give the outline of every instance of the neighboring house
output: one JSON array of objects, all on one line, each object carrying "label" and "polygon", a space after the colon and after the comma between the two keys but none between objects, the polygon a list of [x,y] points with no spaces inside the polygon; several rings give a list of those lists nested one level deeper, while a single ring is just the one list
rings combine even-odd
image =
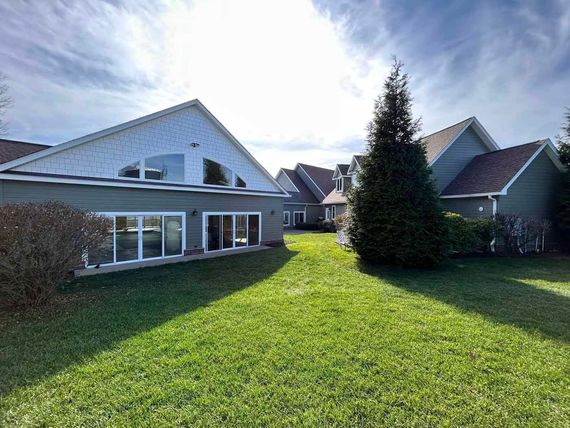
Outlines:
[{"label": "neighboring house", "polygon": [[[471,117],[456,124],[422,138],[426,148],[426,156],[439,192],[442,206],[445,210],[455,212],[467,217],[487,217],[499,212],[506,214],[518,214],[529,217],[553,218],[561,172],[564,168],[558,159],[556,148],[549,139],[541,140],[513,147],[501,149],[475,117]],[[358,175],[363,155],[354,155],[349,165],[341,164],[336,166],[332,179],[334,187],[322,201],[323,217],[332,219],[346,210],[346,193],[351,185],[358,185]]]},{"label": "neighboring house", "polygon": [[114,227],[103,250],[88,255],[88,266],[128,263],[209,252],[228,251],[245,247],[282,244],[282,215],[283,199],[288,197],[287,192],[197,99],[59,145],[47,146],[0,139],[0,203],[57,200],[88,210],[105,214],[113,219]]},{"label": "neighboring house", "polygon": [[310,165],[299,163],[292,169],[281,168],[275,178],[288,193],[291,197],[284,200],[283,211],[283,227],[293,227],[301,223],[317,223],[318,219],[324,217],[324,211],[322,202],[334,187],[333,177],[334,171],[329,169],[317,167]]}]

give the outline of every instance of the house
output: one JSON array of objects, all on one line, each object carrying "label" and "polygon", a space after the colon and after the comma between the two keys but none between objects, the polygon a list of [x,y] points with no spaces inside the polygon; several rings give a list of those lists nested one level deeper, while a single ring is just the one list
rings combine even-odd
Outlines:
[{"label": "house", "polygon": [[87,267],[95,267],[207,253],[218,253],[262,245],[279,245],[283,243],[281,218],[284,198],[288,197],[287,192],[197,99],[86,136],[53,146],[48,146],[0,139],[0,203],[56,200],[111,217],[114,225],[103,248],[87,255]]},{"label": "house", "polygon": [[322,203],[328,194],[333,190],[334,186],[333,177],[334,171],[329,169],[298,163],[294,169],[281,168],[277,174],[276,179],[285,190],[289,193],[290,197],[284,200],[283,209],[283,227],[288,228],[293,227],[301,223],[317,223],[318,219],[324,217],[324,211]]},{"label": "house", "polygon": [[[556,208],[556,201],[560,178],[559,173],[565,169],[558,159],[557,150],[550,140],[546,139],[503,149],[501,149],[481,124],[475,117],[471,117],[456,124],[422,138],[428,162],[440,196],[442,206],[445,210],[455,212],[467,217],[487,217],[496,213],[517,214],[527,217],[552,218]],[[346,195],[351,186],[358,184],[358,175],[364,155],[354,155],[349,164],[337,164],[332,177],[334,186],[321,203],[323,217],[332,219],[346,210]]]}]

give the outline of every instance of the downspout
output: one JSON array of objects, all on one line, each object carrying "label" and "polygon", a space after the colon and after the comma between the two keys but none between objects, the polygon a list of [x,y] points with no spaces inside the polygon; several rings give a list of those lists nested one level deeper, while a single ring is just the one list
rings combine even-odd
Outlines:
[{"label": "downspout", "polygon": [[[488,195],[488,199],[492,201],[492,212],[494,218],[497,212],[497,199],[490,195]],[[490,243],[491,252],[492,250],[493,254],[495,251],[496,237],[495,235]]]}]

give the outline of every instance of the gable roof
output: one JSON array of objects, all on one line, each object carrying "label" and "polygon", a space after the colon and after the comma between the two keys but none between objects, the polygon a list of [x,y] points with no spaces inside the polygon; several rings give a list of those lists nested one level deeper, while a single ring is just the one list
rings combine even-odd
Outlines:
[{"label": "gable roof", "polygon": [[471,117],[462,121],[422,138],[421,141],[426,147],[426,156],[430,166],[451,146],[466,129],[472,126],[474,130],[489,149],[491,151],[499,150],[500,148],[475,117]]},{"label": "gable roof", "polygon": [[13,140],[4,139],[0,139],[0,164],[8,162],[22,157],[39,151],[44,150],[50,147],[49,145],[31,143]]},{"label": "gable roof", "polygon": [[348,164],[337,164],[333,175],[333,179],[335,179],[339,177],[339,176],[343,176],[347,175],[349,168],[350,165]]},{"label": "gable roof", "polygon": [[13,160],[0,164],[0,172],[2,172],[40,158],[48,156],[79,145],[128,129],[173,113],[193,106],[199,109],[222,133],[232,143],[236,146],[238,150],[244,154],[247,159],[251,162],[278,188],[281,193],[287,195],[286,191],[275,179],[251,154],[215,117],[198,99],[189,101],[121,124],[94,133],[34,152]]},{"label": "gable roof", "polygon": [[349,167],[347,171],[347,174],[351,174],[355,172],[356,167],[360,168],[360,164],[362,160],[367,156],[365,155],[353,155]]},{"label": "gable roof", "polygon": [[441,193],[442,197],[465,195],[473,196],[495,194],[505,194],[508,188],[528,166],[540,152],[548,147],[553,151],[549,154],[558,168],[564,168],[556,158],[556,150],[549,139],[537,141],[476,156]]},{"label": "gable roof", "polygon": [[283,168],[281,168],[281,172],[287,177],[298,190],[298,192],[289,191],[288,193],[291,197],[285,200],[285,203],[301,203],[318,204],[319,202],[315,196],[300,177],[295,170]]},{"label": "gable roof", "polygon": [[329,169],[306,164],[298,163],[297,166],[302,168],[317,187],[323,193],[323,197],[329,194],[334,188],[334,183],[332,180],[334,174],[334,170]]}]

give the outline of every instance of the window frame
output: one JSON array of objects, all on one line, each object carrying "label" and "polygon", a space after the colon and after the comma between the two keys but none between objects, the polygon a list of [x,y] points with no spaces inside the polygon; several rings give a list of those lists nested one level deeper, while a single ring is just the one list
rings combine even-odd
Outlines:
[{"label": "window frame", "polygon": [[331,218],[331,212],[330,207],[326,207],[325,210],[325,220],[330,220]]},{"label": "window frame", "polygon": [[306,223],[306,211],[302,210],[304,211],[293,211],[293,226],[296,226],[297,224],[295,220],[295,214],[303,214],[303,222],[301,223]]},{"label": "window frame", "polygon": [[[202,178],[201,183],[205,186],[223,189],[244,189],[248,188],[247,182],[238,174],[231,168],[224,164],[216,160],[206,157],[202,157]],[[225,185],[209,184],[204,182],[205,178],[203,169],[204,159],[218,164],[227,169],[231,172],[230,185]],[[238,178],[244,182],[245,186],[236,186],[236,182]]]},{"label": "window frame", "polygon": [[[166,259],[184,256],[186,249],[186,212],[170,212],[166,211],[154,212],[132,212],[98,212],[98,214],[112,218],[113,224],[113,262],[89,265],[88,256],[87,252],[86,268],[91,269],[96,268],[96,266],[104,267],[105,266],[111,266],[155,260]],[[138,254],[137,259],[122,261],[117,262],[116,217],[129,217],[137,217],[138,237],[137,235]],[[161,216],[162,244],[162,256],[149,258],[143,258],[142,222],[144,216]],[[165,239],[164,230],[164,217],[182,217],[182,240],[181,253],[173,255],[165,256],[164,239]]]},{"label": "window frame", "polygon": [[[212,253],[237,250],[241,249],[261,246],[262,238],[262,212],[246,212],[202,212],[202,247],[205,253]],[[232,247],[224,248],[222,244],[220,249],[212,250],[208,250],[207,245],[207,220],[208,216],[229,216],[232,215]],[[235,246],[236,234],[236,215],[247,215],[247,226],[246,230],[247,242],[247,246]],[[258,244],[253,245],[249,245],[249,216],[254,216],[257,215],[259,219]]]},{"label": "window frame", "polygon": [[334,221],[336,217],[336,205],[332,205],[331,208],[330,215],[330,219]]},{"label": "window frame", "polygon": [[[344,183],[343,176],[340,176],[342,177],[336,179],[335,188],[336,193],[343,193],[344,191]],[[340,190],[338,184],[340,181]]]},{"label": "window frame", "polygon": [[[148,183],[167,183],[174,184],[187,183],[186,178],[186,154],[178,152],[170,152],[168,153],[159,153],[151,155],[136,159],[127,163],[126,165],[115,168],[116,172],[116,178],[120,180],[132,181],[133,180]],[[146,172],[145,170],[146,166],[146,158],[153,158],[161,156],[166,156],[168,155],[178,155],[182,156],[183,174],[183,180],[181,181],[164,180],[148,179],[145,178]],[[130,165],[137,163],[139,163],[139,177],[123,177],[118,175],[119,171]]]},{"label": "window frame", "polygon": [[[283,211],[283,226],[286,227],[290,226],[291,224],[291,212],[289,211]],[[285,215],[287,218],[287,223],[285,223]]]}]

